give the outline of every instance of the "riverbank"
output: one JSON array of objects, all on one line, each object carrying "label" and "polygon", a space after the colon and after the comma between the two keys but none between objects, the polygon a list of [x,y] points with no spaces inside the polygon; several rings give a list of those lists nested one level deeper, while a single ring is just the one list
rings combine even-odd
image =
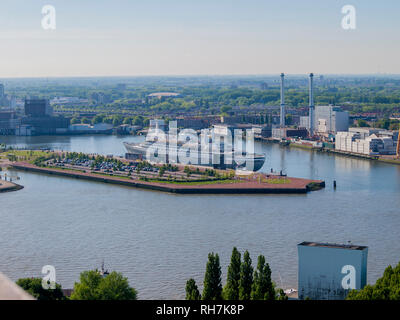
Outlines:
[{"label": "riverbank", "polygon": [[325,187],[325,182],[320,180],[315,180],[287,177],[287,183],[267,183],[256,180],[252,181],[248,180],[240,181],[221,181],[221,183],[212,182],[208,184],[203,182],[197,184],[194,182],[189,184],[181,183],[174,183],[150,181],[144,181],[124,178],[107,175],[101,175],[90,172],[81,172],[65,169],[41,167],[25,162],[16,162],[11,164],[12,168],[19,170],[34,172],[44,174],[48,174],[87,180],[139,188],[172,193],[185,194],[304,194],[310,191],[318,190]]},{"label": "riverbank", "polygon": [[400,165],[400,160],[395,158],[395,156],[380,156],[360,154],[349,152],[337,150],[336,149],[313,147],[309,145],[306,145],[294,143],[290,143],[288,146],[291,148],[297,148],[314,152],[319,152],[331,154],[340,156],[349,157],[367,160],[376,161],[383,163],[389,164]]},{"label": "riverbank", "polygon": [[16,184],[12,182],[1,180],[0,181],[0,193],[15,191],[17,191],[23,189],[23,186]]}]

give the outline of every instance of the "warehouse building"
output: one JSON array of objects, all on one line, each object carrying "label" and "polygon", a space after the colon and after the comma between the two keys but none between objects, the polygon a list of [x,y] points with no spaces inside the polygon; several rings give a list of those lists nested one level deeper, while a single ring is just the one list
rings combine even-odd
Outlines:
[{"label": "warehouse building", "polygon": [[368,246],[331,244],[311,242],[303,242],[298,245],[298,257],[299,261],[298,280],[298,291],[299,299],[326,300],[340,300],[345,299],[350,289],[361,289],[366,285],[367,277],[367,262]]},{"label": "warehouse building", "polygon": [[397,134],[386,130],[378,129],[350,128],[349,132],[338,132],[335,137],[335,150],[360,154],[365,155],[392,155],[396,154],[397,138]]}]

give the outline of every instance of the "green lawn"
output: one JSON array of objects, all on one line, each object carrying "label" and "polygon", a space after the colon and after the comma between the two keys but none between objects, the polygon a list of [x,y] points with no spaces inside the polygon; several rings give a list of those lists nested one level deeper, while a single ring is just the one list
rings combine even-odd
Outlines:
[{"label": "green lawn", "polygon": [[92,171],[91,172],[91,173],[102,176],[108,177],[112,177],[123,178],[129,180],[131,180],[131,178],[132,177],[123,175],[109,174],[100,172]]},{"label": "green lawn", "polygon": [[31,163],[36,159],[40,157],[48,157],[53,153],[49,152],[42,151],[36,150],[5,150],[4,152],[0,153],[0,158],[9,158],[9,155],[14,155],[17,159],[19,161],[28,161]]},{"label": "green lawn", "polygon": [[83,173],[86,171],[77,169],[63,167],[51,166],[44,166],[44,168],[55,169],[61,170],[64,171],[68,171],[83,172]]},{"label": "green lawn", "polygon": [[[178,181],[171,181],[152,179],[148,179],[147,182],[163,183],[168,184],[187,185],[201,185],[218,184],[222,184],[239,183],[243,182],[243,181],[231,179],[221,180],[201,181],[189,181],[191,182],[185,181],[182,182]],[[141,181],[145,181],[147,180],[143,180]]]}]

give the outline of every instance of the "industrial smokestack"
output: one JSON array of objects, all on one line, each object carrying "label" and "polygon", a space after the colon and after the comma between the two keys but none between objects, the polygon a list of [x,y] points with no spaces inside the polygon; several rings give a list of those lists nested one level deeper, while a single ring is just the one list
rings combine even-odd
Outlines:
[{"label": "industrial smokestack", "polygon": [[312,136],[314,132],[314,94],[313,89],[314,91],[313,84],[313,73],[310,73],[309,78],[309,126],[310,136]]},{"label": "industrial smokestack", "polygon": [[280,125],[282,128],[285,127],[285,110],[284,93],[284,73],[281,73],[281,97],[280,114]]}]

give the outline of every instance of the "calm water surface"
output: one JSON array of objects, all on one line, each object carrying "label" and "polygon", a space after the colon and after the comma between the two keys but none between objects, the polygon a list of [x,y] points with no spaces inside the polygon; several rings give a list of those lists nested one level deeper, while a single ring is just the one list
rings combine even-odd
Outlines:
[{"label": "calm water surface", "polygon": [[[323,154],[259,143],[257,147],[268,155],[263,171],[283,169],[290,176],[322,179],[326,181],[326,189],[304,195],[215,195],[175,195],[65,178],[21,172],[16,172],[25,188],[22,191],[0,194],[0,270],[14,280],[22,277],[41,276],[41,267],[48,264],[56,266],[57,280],[65,288],[72,288],[81,271],[99,267],[104,258],[107,268],[122,272],[138,290],[140,299],[184,299],[185,281],[192,276],[200,285],[203,280],[207,255],[211,251],[220,253],[224,281],[232,247],[236,246],[241,250],[249,250],[255,265],[258,254],[265,255],[272,268],[273,278],[279,286],[286,288],[297,287],[297,243],[304,241],[348,242],[369,246],[368,269],[368,282],[374,283],[388,264],[397,264],[400,259],[400,167],[361,160]],[[140,141],[140,137],[94,136],[60,136],[56,137],[1,137],[0,142],[33,148],[46,147],[57,149],[116,155],[124,154],[123,141]],[[334,191],[331,184],[335,178],[339,187]]]}]

